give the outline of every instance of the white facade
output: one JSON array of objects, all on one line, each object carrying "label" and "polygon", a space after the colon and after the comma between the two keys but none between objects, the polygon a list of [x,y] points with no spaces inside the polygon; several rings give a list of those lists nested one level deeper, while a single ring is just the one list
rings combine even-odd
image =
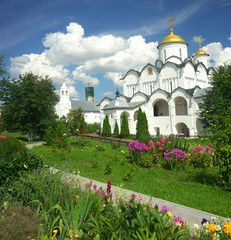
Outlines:
[{"label": "white facade", "polygon": [[210,88],[210,78],[214,68],[209,68],[208,54],[204,51],[200,49],[192,57],[188,57],[187,43],[181,37],[174,35],[171,28],[171,34],[162,40],[158,46],[159,52],[159,58],[154,65],[148,64],[139,72],[135,70],[129,70],[121,80],[123,83],[123,94],[117,94],[116,99],[104,98],[100,104],[100,116],[102,124],[106,114],[108,114],[112,130],[113,131],[116,120],[120,129],[122,113],[125,112],[128,118],[130,133],[136,134],[137,115],[139,107],[146,113],[150,135],[168,135],[172,134],[176,135],[183,134],[186,136],[194,136],[203,129],[198,119],[199,115],[199,104],[206,89]]}]

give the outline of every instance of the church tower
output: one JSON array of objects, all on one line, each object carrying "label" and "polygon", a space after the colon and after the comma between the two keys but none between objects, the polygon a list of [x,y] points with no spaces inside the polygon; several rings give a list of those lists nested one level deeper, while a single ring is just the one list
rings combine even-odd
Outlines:
[{"label": "church tower", "polygon": [[59,117],[66,116],[69,112],[71,108],[71,102],[69,96],[69,91],[64,81],[63,83],[60,90],[60,100],[56,110]]},{"label": "church tower", "polygon": [[[174,58],[170,60],[172,61],[170,62],[174,62],[178,64],[181,59],[181,63],[182,62],[188,57],[188,53],[187,49],[188,43],[185,42],[183,38],[174,34],[173,33],[173,20],[176,18],[171,17],[169,17],[171,18],[167,21],[170,22],[170,35],[166,36],[160,43],[157,47],[159,51],[159,59],[164,63],[171,57],[175,57],[175,61]],[[178,61],[177,59],[178,57]]]},{"label": "church tower", "polygon": [[203,39],[200,37],[199,36],[197,40],[199,43],[199,49],[193,56],[193,60],[194,64],[196,64],[200,62],[202,62],[205,66],[207,69],[209,66],[209,54],[208,54],[203,50],[201,48],[201,43]]}]

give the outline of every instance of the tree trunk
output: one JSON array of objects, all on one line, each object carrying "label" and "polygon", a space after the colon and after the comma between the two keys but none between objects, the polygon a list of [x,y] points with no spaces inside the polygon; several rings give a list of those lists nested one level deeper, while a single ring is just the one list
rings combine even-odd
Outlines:
[{"label": "tree trunk", "polygon": [[29,142],[33,141],[33,133],[32,132],[28,132],[28,140]]}]

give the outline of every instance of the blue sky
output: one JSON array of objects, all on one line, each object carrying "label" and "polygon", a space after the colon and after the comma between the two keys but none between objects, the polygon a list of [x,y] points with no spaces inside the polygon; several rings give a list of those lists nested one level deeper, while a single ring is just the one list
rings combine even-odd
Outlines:
[{"label": "blue sky", "polygon": [[[201,45],[210,55],[212,66],[231,63],[231,30],[230,26],[231,8],[231,0],[106,0],[42,0],[38,1],[30,0],[1,0],[0,25],[1,36],[0,41],[0,53],[6,56],[5,63],[8,70],[15,79],[20,74],[30,71],[38,75],[49,75],[53,80],[58,90],[64,80],[70,88],[72,98],[85,99],[85,86],[89,83],[95,86],[95,100],[100,101],[105,95],[114,98],[118,79],[124,76],[128,70],[133,69],[140,71],[147,63],[155,64],[158,54],[156,47],[164,37],[170,34],[168,19],[171,15],[175,17],[173,33],[180,36],[189,44],[188,51],[189,57],[198,50],[198,44],[194,39],[200,35],[204,40]],[[122,87],[118,88],[122,93]]]}]

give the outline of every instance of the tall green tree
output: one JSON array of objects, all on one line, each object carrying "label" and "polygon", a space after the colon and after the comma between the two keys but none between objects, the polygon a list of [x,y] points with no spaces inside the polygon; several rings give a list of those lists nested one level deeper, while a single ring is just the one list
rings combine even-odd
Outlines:
[{"label": "tall green tree", "polygon": [[227,109],[229,105],[231,102],[231,65],[223,65],[216,68],[212,75],[211,82],[211,91],[208,91],[206,95],[203,97],[203,101],[200,105],[201,110],[200,115],[200,119],[204,127],[207,128],[211,126],[211,124],[220,124],[219,116],[222,116]]},{"label": "tall green tree", "polygon": [[211,135],[210,140],[212,145],[216,150],[215,154],[216,156],[216,161],[219,167],[219,177],[218,179],[219,183],[226,187],[227,189],[231,190],[231,103],[223,113],[223,115],[217,115],[214,117],[218,118],[215,125],[211,124],[211,125],[207,130]]},{"label": "tall green tree", "polygon": [[139,108],[137,117],[136,134],[136,138],[140,141],[144,143],[148,143],[148,142],[150,139],[150,134],[148,129],[148,125],[147,118],[145,112],[142,111],[140,107]]},{"label": "tall green tree", "polygon": [[0,58],[0,101],[3,101],[3,99],[6,93],[7,88],[8,90],[8,85],[10,80],[10,76],[8,72],[4,69],[5,67],[4,60],[5,56],[3,55],[1,55]]},{"label": "tall green tree", "polygon": [[78,133],[82,132],[81,131],[81,125],[84,132],[84,130],[85,124],[83,111],[82,108],[79,107],[78,109],[70,110],[68,114],[67,115],[67,123],[69,127],[71,133],[77,132]]},{"label": "tall green tree", "polygon": [[107,113],[104,119],[103,124],[102,135],[105,136],[110,136],[111,134],[111,127],[109,121],[109,120]]},{"label": "tall green tree", "polygon": [[124,111],[122,117],[121,131],[120,132],[121,137],[128,137],[130,133],[128,124],[128,120],[126,115]]},{"label": "tall green tree", "polygon": [[45,132],[46,129],[56,121],[55,106],[59,99],[59,98],[55,91],[55,88],[52,81],[48,76],[44,77],[35,75],[32,73],[27,73],[23,75],[19,75],[18,80],[2,79],[0,81],[0,85],[1,99],[3,102],[2,113],[1,115],[5,129],[12,130],[19,130],[28,133],[28,137],[29,141],[32,141],[35,134],[42,136]]},{"label": "tall green tree", "polygon": [[114,129],[114,135],[117,135],[118,137],[119,133],[119,128],[117,122],[118,121],[116,121]]}]

